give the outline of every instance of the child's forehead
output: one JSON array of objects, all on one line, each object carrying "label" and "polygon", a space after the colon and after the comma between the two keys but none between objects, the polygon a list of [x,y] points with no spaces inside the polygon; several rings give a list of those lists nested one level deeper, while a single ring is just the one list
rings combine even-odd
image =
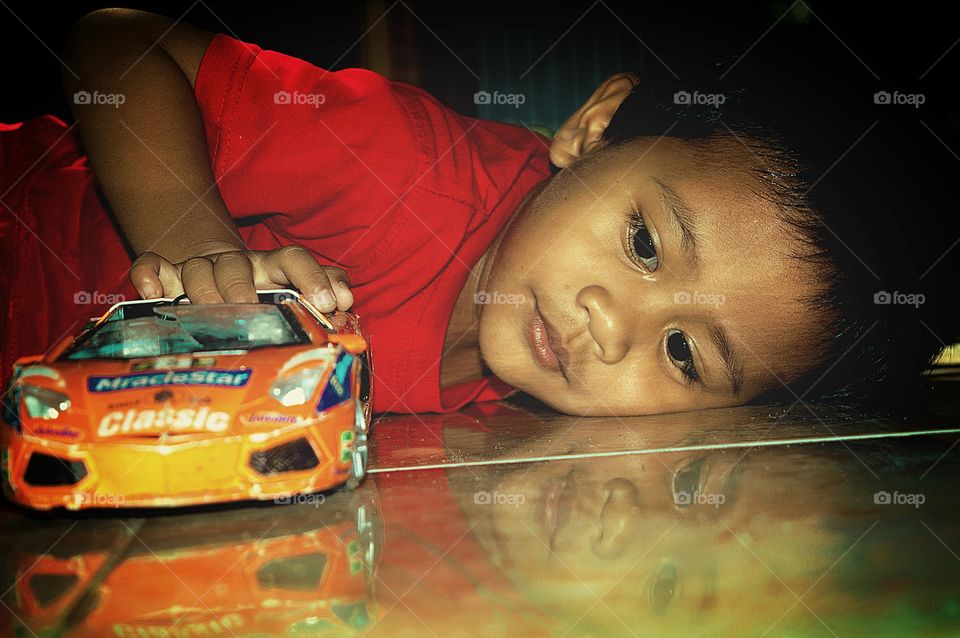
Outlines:
[{"label": "child's forehead", "polygon": [[567,176],[570,187],[596,192],[595,187],[638,189],[650,187],[655,177],[668,184],[680,184],[685,188],[720,190],[732,196],[746,198],[749,194],[767,190],[760,175],[766,172],[780,172],[782,168],[777,159],[754,140],[732,134],[702,139],[685,139],[666,136],[654,137],[641,137],[589,154],[578,163],[576,174]]},{"label": "child's forehead", "polygon": [[646,200],[647,207],[667,198],[680,198],[699,218],[720,217],[729,223],[733,216],[772,222],[779,218],[778,195],[762,177],[763,173],[779,171],[771,162],[736,140],[686,140],[671,138],[636,139],[634,145],[624,145],[613,148],[604,162],[601,157],[584,166],[580,174],[567,180],[567,187],[600,207],[619,206],[621,200]]}]

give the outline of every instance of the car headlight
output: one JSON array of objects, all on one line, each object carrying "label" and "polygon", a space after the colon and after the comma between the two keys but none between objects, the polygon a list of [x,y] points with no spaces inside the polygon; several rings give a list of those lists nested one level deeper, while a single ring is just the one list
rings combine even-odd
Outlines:
[{"label": "car headlight", "polygon": [[318,385],[328,370],[328,365],[318,367],[312,367],[275,381],[270,388],[270,395],[284,406],[296,406],[305,404],[313,396]]},{"label": "car headlight", "polygon": [[71,406],[68,395],[46,388],[25,384],[21,386],[20,393],[28,414],[31,418],[47,420],[56,419]]}]

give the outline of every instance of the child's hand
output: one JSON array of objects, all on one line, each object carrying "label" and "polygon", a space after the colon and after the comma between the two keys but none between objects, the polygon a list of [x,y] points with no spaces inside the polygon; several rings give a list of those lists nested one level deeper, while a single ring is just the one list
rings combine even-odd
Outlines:
[{"label": "child's hand", "polygon": [[156,253],[146,252],[136,259],[130,270],[130,280],[143,299],[171,297],[186,293],[193,303],[257,303],[256,289],[269,289],[293,286],[300,290],[307,299],[323,312],[349,309],[354,301],[346,271],[336,267],[320,265],[307,249],[299,246],[286,246],[278,249],[267,251],[241,250],[224,250],[200,255],[179,263],[173,263]]}]

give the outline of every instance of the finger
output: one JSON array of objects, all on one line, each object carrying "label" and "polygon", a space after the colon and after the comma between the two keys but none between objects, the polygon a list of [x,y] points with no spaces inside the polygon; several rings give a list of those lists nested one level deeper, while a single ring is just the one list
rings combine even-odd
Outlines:
[{"label": "finger", "polygon": [[161,263],[159,276],[163,289],[163,296],[173,298],[178,296],[184,294],[180,273],[180,268],[176,265],[165,259]]},{"label": "finger", "polygon": [[253,277],[253,269],[250,261],[247,256],[240,252],[231,252],[216,256],[213,264],[213,270],[217,288],[226,303],[257,303],[258,299]]},{"label": "finger", "polygon": [[268,273],[273,281],[279,284],[288,283],[299,289],[306,299],[323,312],[333,312],[337,306],[336,298],[329,278],[312,253],[299,246],[287,246],[268,255]]},{"label": "finger", "polygon": [[207,303],[222,303],[223,299],[217,287],[214,272],[214,265],[210,260],[202,257],[197,257],[184,262],[181,268],[181,279],[183,287],[191,302],[196,304]]},{"label": "finger", "polygon": [[153,252],[146,252],[136,259],[130,270],[130,279],[142,298],[147,299],[154,299],[162,296],[175,297],[183,293],[178,267],[173,264],[168,260]]},{"label": "finger", "polygon": [[335,295],[338,309],[344,311],[348,310],[354,304],[354,299],[346,272],[339,268],[333,267],[326,267],[325,272],[330,282]]},{"label": "finger", "polygon": [[129,279],[142,299],[150,299],[162,296],[163,290],[163,285],[160,278],[160,273],[163,262],[167,261],[158,254],[151,252],[145,252],[134,261],[130,269]]}]

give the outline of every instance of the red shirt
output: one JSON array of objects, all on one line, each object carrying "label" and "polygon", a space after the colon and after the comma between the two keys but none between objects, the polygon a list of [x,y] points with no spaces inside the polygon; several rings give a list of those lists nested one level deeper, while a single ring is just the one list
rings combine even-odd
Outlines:
[{"label": "red shirt", "polygon": [[[457,115],[424,91],[357,68],[332,73],[295,58],[217,34],[202,60],[195,87],[217,185],[231,215],[242,224],[241,234],[250,249],[271,249],[294,242],[309,248],[322,262],[348,271],[358,313],[369,332],[375,369],[374,411],[416,412],[456,410],[467,402],[501,398],[516,391],[494,376],[440,390],[439,365],[446,328],[456,299],[470,271],[527,194],[548,175],[548,142],[524,128]],[[0,192],[9,214],[0,216],[0,299],[9,299],[0,327],[4,378],[14,357],[42,352],[64,333],[74,334],[84,320],[104,307],[72,303],[78,293],[121,294],[133,299],[135,292],[125,280],[130,263],[120,238],[95,195],[93,176],[72,131],[51,115],[10,126],[0,124]]]}]

